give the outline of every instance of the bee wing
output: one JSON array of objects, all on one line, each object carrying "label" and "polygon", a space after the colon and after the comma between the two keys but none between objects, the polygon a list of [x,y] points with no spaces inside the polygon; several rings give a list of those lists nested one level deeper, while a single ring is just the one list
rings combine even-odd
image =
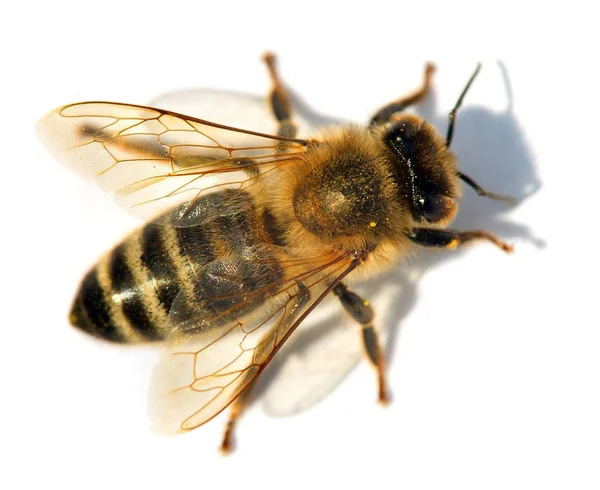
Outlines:
[{"label": "bee wing", "polygon": [[256,288],[241,288],[228,279],[228,273],[244,268],[266,266],[257,258],[249,261],[244,258],[230,259],[219,265],[219,274],[214,269],[196,283],[196,293],[200,303],[191,307],[188,298],[176,298],[170,315],[175,326],[165,345],[153,377],[150,402],[152,425],[156,431],[162,433],[182,432],[196,428],[214,417],[230,404],[261,372],[296,328],[312,310],[358,263],[353,257],[331,255],[312,262],[310,267],[300,261],[291,260],[286,267],[284,278]]},{"label": "bee wing", "polygon": [[200,194],[228,187],[246,189],[258,183],[271,171],[286,163],[299,161],[299,154],[305,151],[307,141],[282,138],[221,125],[164,110],[141,106],[103,102],[86,102],[62,107],[50,113],[40,120],[36,128],[38,136],[57,159],[84,177],[92,180],[104,190],[116,195],[117,202],[135,215],[148,218],[183,202],[194,202]]},{"label": "bee wing", "polygon": [[[278,125],[268,101],[265,97],[244,93],[212,89],[188,89],[169,92],[158,96],[150,102],[151,106],[163,108],[175,112],[188,114],[229,126],[243,128],[251,128],[255,131],[268,134],[276,134]],[[307,137],[315,133],[318,128],[324,125],[326,120],[303,110],[294,103],[293,121],[300,137]]]},{"label": "bee wing", "polygon": [[[313,407],[336,389],[341,383],[364,358],[362,342],[361,327],[341,308],[336,298],[331,298],[331,304],[322,304],[310,318],[311,322],[305,322],[299,329],[291,341],[286,344],[281,355],[274,360],[268,381],[260,398],[264,411],[269,415],[277,417],[290,416]],[[404,287],[395,275],[369,284],[363,284],[359,292],[363,297],[368,298],[377,314],[375,323],[381,340],[385,346],[393,325],[397,324],[397,315],[390,313],[405,292]],[[375,378],[372,393],[374,395]]]},{"label": "bee wing", "polygon": [[302,325],[293,338],[291,344],[285,346],[281,356],[274,360],[269,380],[259,398],[264,410],[269,416],[280,417],[290,416],[309,409],[335,390],[360,361],[362,353],[361,349],[360,326],[344,317],[339,305],[336,305],[338,314],[314,325]]}]

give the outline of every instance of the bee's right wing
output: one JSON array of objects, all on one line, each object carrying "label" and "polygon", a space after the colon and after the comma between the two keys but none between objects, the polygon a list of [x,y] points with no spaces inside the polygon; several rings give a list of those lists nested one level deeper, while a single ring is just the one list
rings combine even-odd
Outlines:
[{"label": "bee's right wing", "polygon": [[[290,416],[309,409],[331,394],[361,361],[371,364],[366,360],[362,341],[361,326],[344,311],[337,298],[331,296],[328,301],[318,307],[311,317],[311,322],[305,322],[282,350],[282,355],[277,357],[270,367],[268,383],[265,384],[259,398],[265,412],[269,415],[276,417]],[[395,311],[401,299],[407,297],[407,286],[395,275],[389,275],[361,285],[357,292],[364,298],[368,298],[376,314],[374,324],[382,344],[386,345],[393,325],[397,324],[397,315]],[[368,386],[362,395],[375,399],[375,377],[373,377],[373,386]]]},{"label": "bee's right wing", "polygon": [[292,339],[283,347],[281,355],[276,358],[270,366],[266,384],[260,388],[258,399],[266,414],[275,417],[291,416],[309,409],[333,392],[359,363],[363,357],[361,342],[361,327],[345,313],[335,297],[329,297],[326,305],[321,305],[328,315],[321,311],[316,311],[315,316],[320,314],[321,318],[313,323],[313,314],[309,322],[305,322],[298,330]]},{"label": "bee's right wing", "polygon": [[306,151],[308,141],[297,139],[288,139],[222,125],[161,109],[109,102],[85,102],[65,106],[50,113],[40,120],[36,128],[39,137],[57,159],[84,177],[92,180],[104,190],[115,194],[118,202],[134,214],[147,219],[182,203],[194,203],[201,194],[224,188],[243,190],[258,185],[283,165],[302,163],[301,154]]},{"label": "bee's right wing", "polygon": [[[194,429],[211,419],[225,408],[257,377],[296,328],[336,285],[359,264],[359,259],[349,254],[341,255],[334,253],[310,259],[295,259],[285,254],[275,259],[263,258],[278,253],[276,249],[249,251],[241,256],[218,260],[204,269],[195,286],[195,301],[180,294],[172,304],[170,316],[175,327],[168,339],[153,378],[151,394],[151,417],[154,429],[162,433],[175,433]],[[284,274],[273,280],[273,271],[282,266]],[[239,276],[253,278],[240,285]]]}]

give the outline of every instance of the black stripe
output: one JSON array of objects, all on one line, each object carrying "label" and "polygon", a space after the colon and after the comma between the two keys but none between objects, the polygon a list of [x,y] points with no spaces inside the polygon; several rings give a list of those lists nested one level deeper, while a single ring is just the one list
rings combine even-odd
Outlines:
[{"label": "black stripe", "polygon": [[121,295],[121,305],[123,313],[130,323],[133,328],[141,335],[149,340],[160,340],[163,338],[148,315],[146,308],[141,299],[139,286],[135,282],[133,275],[126,261],[125,254],[126,243],[122,243],[111,252],[110,272],[112,283],[113,293]]},{"label": "black stripe", "polygon": [[[179,242],[180,248],[190,261],[196,273],[202,266],[216,259],[215,250],[224,244],[228,250],[238,250],[244,247],[251,237],[252,245],[256,240],[256,233],[250,228],[249,217],[254,217],[252,198],[248,193],[231,190],[226,190],[222,192],[211,193],[198,199],[190,210],[184,206],[191,220],[196,215],[207,217],[196,226],[175,226]],[[226,210],[225,216],[220,216],[220,211]],[[178,216],[181,211],[176,211],[174,216]]]},{"label": "black stripe", "polygon": [[148,269],[154,280],[153,283],[156,289],[158,298],[166,313],[168,313],[175,297],[180,290],[180,286],[177,279],[176,266],[171,259],[162,237],[164,233],[164,227],[160,227],[154,224],[151,224],[144,227],[141,238],[142,257],[141,258],[142,262]]},{"label": "black stripe", "polygon": [[219,229],[223,231],[225,235],[230,237],[230,243],[232,251],[237,252],[242,251],[245,247],[254,245],[259,241],[255,230],[251,228],[251,223],[258,223],[253,208],[246,208],[237,213],[225,216],[219,219],[215,224]]},{"label": "black stripe", "polygon": [[195,300],[181,294],[178,300],[178,306],[174,318],[175,322],[182,321],[187,321],[189,316],[199,308],[201,308],[200,303],[195,302],[203,296],[203,292],[199,289],[204,266],[216,259],[213,249],[209,234],[204,230],[202,225],[191,227],[175,228],[177,240],[177,245],[184,262],[184,266],[188,272],[194,293]]},{"label": "black stripe", "polygon": [[263,215],[263,225],[268,236],[273,244],[280,246],[286,246],[285,235],[284,230],[279,226],[277,221],[274,215],[269,211],[271,210],[265,208]]},{"label": "black stripe", "polygon": [[71,312],[70,319],[72,324],[93,335],[115,342],[123,342],[127,340],[122,334],[121,331],[111,315],[109,306],[106,300],[105,294],[98,280],[97,274],[97,270],[93,269],[87,274],[83,280],[78,294],[74,302]]},{"label": "black stripe", "polygon": [[178,240],[178,243],[182,256],[187,257],[193,268],[193,272],[197,273],[200,268],[211,261],[215,260],[214,248],[209,233],[208,234],[205,226],[200,225],[198,226],[184,227],[175,229]]},{"label": "black stripe", "polygon": [[258,219],[252,203],[252,199],[246,192],[235,198],[240,200],[236,204],[237,210],[211,220],[208,224],[214,236],[213,241],[213,246],[220,249],[224,249],[235,254],[242,252],[247,247],[255,246],[259,241],[257,230],[254,227],[259,225]]},{"label": "black stripe", "polygon": [[[234,257],[221,261],[216,261],[209,264],[200,271],[198,282],[202,289],[197,293],[198,303],[197,308],[213,314],[218,317],[230,310],[237,315],[243,315],[254,310],[262,304],[269,295],[273,287],[282,276],[281,268],[275,261],[265,264],[248,260],[241,257]],[[250,294],[260,290],[265,294]]]}]

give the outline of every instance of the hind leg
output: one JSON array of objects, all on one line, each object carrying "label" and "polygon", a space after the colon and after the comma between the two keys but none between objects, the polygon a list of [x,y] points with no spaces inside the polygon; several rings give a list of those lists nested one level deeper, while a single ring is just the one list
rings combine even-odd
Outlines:
[{"label": "hind leg", "polygon": [[364,351],[371,364],[376,370],[378,382],[378,400],[382,405],[386,405],[389,401],[385,371],[385,363],[384,352],[377,332],[373,325],[374,311],[367,301],[348,289],[343,283],[339,283],[333,290],[334,294],[339,298],[344,308],[362,327],[362,339]]},{"label": "hind leg", "polygon": [[255,384],[254,380],[230,406],[229,419],[226,425],[225,431],[221,445],[220,450],[223,455],[227,455],[231,452],[233,445],[233,434],[237,421],[247,406],[251,395],[252,390]]}]

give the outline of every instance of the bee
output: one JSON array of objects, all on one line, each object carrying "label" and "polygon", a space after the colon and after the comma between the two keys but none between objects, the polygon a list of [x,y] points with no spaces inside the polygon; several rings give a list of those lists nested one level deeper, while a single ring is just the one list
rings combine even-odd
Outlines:
[{"label": "bee", "polygon": [[510,198],[489,192],[458,170],[456,157],[450,150],[457,112],[480,67],[474,71],[451,112],[445,139],[431,124],[404,110],[427,97],[435,67],[427,63],[422,84],[415,92],[378,109],[365,128],[353,125],[327,128],[307,139],[298,139],[291,100],[276,70],[274,54],[263,56],[273,85],[268,100],[279,129],[273,135],[228,126],[156,108],[111,102],[86,102],[66,105],[44,116],[37,125],[38,136],[59,161],[114,195],[118,203],[149,221],[101,258],[83,278],[70,313],[70,323],[88,334],[115,343],[160,343],[162,351],[151,385],[151,418],[155,430],[165,433],[186,432],[203,425],[231,404],[231,411],[221,446],[223,453],[230,450],[234,427],[247,402],[250,387],[295,330],[326,296],[336,296],[347,313],[360,325],[364,353],[377,372],[379,402],[388,402],[384,356],[370,303],[347,287],[350,281],[385,270],[422,247],[453,249],[473,240],[487,240],[508,253],[513,248],[487,231],[459,231],[446,228],[458,211],[461,180],[482,196],[503,200]]}]

